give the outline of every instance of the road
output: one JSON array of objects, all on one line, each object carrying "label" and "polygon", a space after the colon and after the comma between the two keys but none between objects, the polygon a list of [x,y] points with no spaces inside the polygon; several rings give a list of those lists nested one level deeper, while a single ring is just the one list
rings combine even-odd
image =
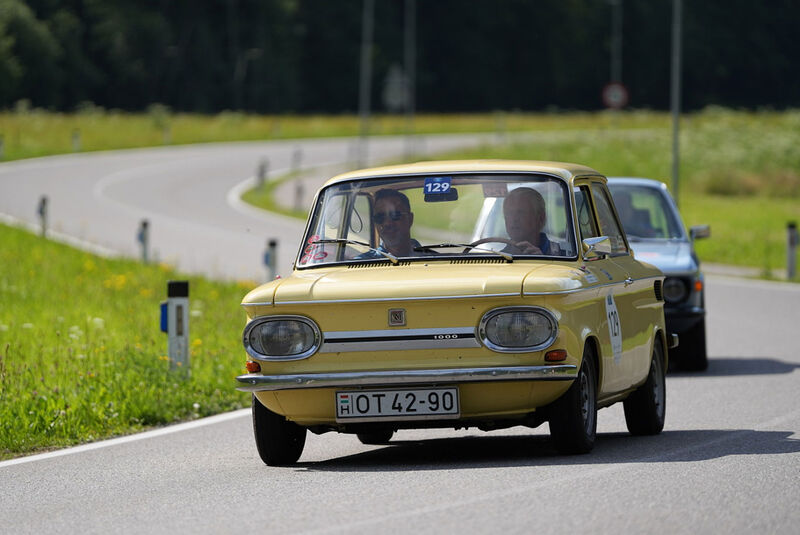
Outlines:
[{"label": "road", "polygon": [[[389,446],[366,446],[347,435],[311,435],[298,465],[288,468],[265,467],[255,451],[247,410],[111,441],[0,463],[0,533],[223,533],[249,531],[276,533],[453,533],[457,532],[562,533],[575,530],[597,533],[792,533],[800,523],[800,356],[796,348],[800,286],[712,276],[707,279],[710,370],[700,374],[671,374],[667,380],[667,418],[664,433],[654,437],[628,437],[620,405],[599,412],[597,446],[589,456],[559,456],[548,443],[547,424],[535,430],[516,428],[488,433],[472,430],[399,431]],[[230,190],[253,174],[259,158],[267,154],[276,170],[289,167],[295,142],[270,144],[211,146],[73,156],[0,165],[0,211],[33,224],[39,195],[48,194],[52,207],[51,226],[57,232],[128,254],[136,254],[135,230],[142,216],[152,221],[154,248],[187,270],[201,270],[216,276],[258,278],[265,238],[279,235],[287,248],[296,243],[299,225],[288,219],[239,212],[229,198]],[[309,163],[330,163],[346,154],[345,141],[304,141]],[[387,139],[383,158],[399,153],[403,144]],[[292,255],[284,248],[280,253],[284,267]]]}]

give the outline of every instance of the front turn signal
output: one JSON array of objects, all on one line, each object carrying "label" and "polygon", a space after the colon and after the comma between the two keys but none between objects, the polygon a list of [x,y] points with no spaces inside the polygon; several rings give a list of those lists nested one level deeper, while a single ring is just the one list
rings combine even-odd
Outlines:
[{"label": "front turn signal", "polygon": [[252,361],[247,361],[246,364],[246,368],[248,372],[252,373],[256,373],[261,371],[260,363]]},{"label": "front turn signal", "polygon": [[560,362],[566,360],[567,356],[566,350],[560,349],[548,351],[545,355],[545,361],[550,362]]}]

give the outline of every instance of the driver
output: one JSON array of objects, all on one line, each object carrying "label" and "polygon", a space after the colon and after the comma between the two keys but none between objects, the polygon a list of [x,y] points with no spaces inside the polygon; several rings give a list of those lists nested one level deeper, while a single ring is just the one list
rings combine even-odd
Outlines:
[{"label": "driver", "polygon": [[509,245],[502,251],[514,254],[545,255],[558,255],[562,253],[556,242],[551,242],[543,230],[546,220],[546,211],[543,197],[538,191],[525,187],[520,187],[513,190],[507,195],[503,204],[503,211],[507,233],[515,245]]}]

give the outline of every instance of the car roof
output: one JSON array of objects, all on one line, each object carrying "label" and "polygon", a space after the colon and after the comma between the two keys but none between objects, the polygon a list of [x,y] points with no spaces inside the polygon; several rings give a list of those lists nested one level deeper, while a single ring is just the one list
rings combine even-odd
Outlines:
[{"label": "car roof", "polygon": [[364,169],[345,173],[336,176],[327,181],[325,186],[336,183],[355,179],[404,175],[417,175],[450,173],[487,172],[535,172],[558,176],[565,180],[581,176],[592,176],[603,177],[598,171],[582,165],[569,163],[544,161],[512,160],[451,160],[447,161],[429,161]]},{"label": "car roof", "polygon": [[609,186],[614,184],[619,185],[623,184],[628,185],[640,186],[661,189],[668,189],[665,183],[661,181],[653,179],[637,177],[608,177],[608,182]]}]

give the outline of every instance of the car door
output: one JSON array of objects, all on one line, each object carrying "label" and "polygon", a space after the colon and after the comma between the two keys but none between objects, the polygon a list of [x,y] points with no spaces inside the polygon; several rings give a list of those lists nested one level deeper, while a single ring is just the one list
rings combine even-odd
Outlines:
[{"label": "car door", "polygon": [[620,307],[619,302],[625,291],[624,285],[628,273],[617,263],[613,261],[613,257],[624,252],[626,248],[623,239],[622,248],[611,226],[607,224],[607,209],[594,201],[592,187],[594,182],[587,180],[580,182],[576,182],[575,195],[580,240],[593,237],[608,236],[612,245],[612,254],[588,260],[581,265],[581,269],[587,273],[587,279],[595,284],[598,305],[596,333],[601,345],[601,369],[599,389],[600,397],[626,389],[630,386],[628,359],[623,342],[625,332],[625,306]]},{"label": "car door", "polygon": [[593,182],[591,186],[592,194],[602,235],[609,236],[613,252],[608,258],[609,262],[617,267],[622,278],[621,284],[615,288],[614,297],[616,308],[619,318],[622,337],[622,347],[620,357],[615,353],[615,363],[622,375],[616,385],[623,388],[631,387],[648,372],[651,347],[648,342],[651,338],[649,333],[651,313],[644,309],[653,305],[653,279],[634,258],[617,215],[610,192],[602,182]]}]

